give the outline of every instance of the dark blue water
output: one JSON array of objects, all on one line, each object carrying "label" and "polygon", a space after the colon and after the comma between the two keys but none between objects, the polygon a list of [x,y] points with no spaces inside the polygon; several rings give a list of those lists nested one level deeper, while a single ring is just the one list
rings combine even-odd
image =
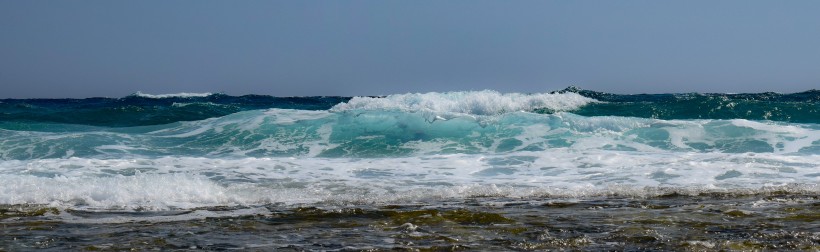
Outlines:
[{"label": "dark blue water", "polygon": [[12,123],[21,128],[25,128],[27,123],[54,123],[87,125],[113,127],[122,127],[165,124],[182,121],[192,121],[223,116],[242,111],[274,108],[308,110],[326,110],[339,103],[347,101],[350,97],[278,97],[263,95],[232,96],[221,94],[213,94],[205,96],[185,97],[176,96],[160,98],[156,98],[134,95],[121,98],[52,99],[6,99],[0,100],[0,123],[6,123],[10,128]]},{"label": "dark blue water", "polygon": [[[348,101],[352,97],[280,97],[265,95],[230,96],[223,94],[213,94],[205,96],[182,97],[174,96],[155,98],[149,96],[133,95],[121,98],[49,99],[0,99],[0,123],[4,123],[4,127],[26,127],[26,123],[54,123],[117,127],[165,124],[182,121],[192,121],[223,116],[242,111],[275,108],[305,110],[327,110],[337,104]],[[620,116],[665,119],[733,119],[766,120],[801,123],[820,123],[820,91],[814,90],[790,94],[770,93],[736,94],[685,93],[681,94],[643,94],[627,95],[606,93],[572,87],[558,92],[573,92],[601,102],[591,103],[568,112],[586,116]],[[532,112],[549,113],[555,112],[548,108],[533,108]]]}]

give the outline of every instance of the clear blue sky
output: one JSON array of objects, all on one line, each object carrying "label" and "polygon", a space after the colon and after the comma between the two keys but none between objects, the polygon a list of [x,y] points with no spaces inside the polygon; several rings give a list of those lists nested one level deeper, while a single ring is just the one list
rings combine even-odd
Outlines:
[{"label": "clear blue sky", "polygon": [[133,93],[222,92],[235,95],[255,93],[283,96],[329,95],[380,95],[394,93],[491,89],[503,92],[545,92],[573,85],[592,90],[620,93],[801,91],[820,87],[820,1],[418,1],[91,1],[58,1],[0,0],[0,98],[123,96]]}]

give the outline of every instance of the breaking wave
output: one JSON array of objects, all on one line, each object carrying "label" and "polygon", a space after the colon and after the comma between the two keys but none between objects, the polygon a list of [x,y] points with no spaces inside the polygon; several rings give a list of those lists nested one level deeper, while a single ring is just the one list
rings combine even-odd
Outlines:
[{"label": "breaking wave", "polygon": [[244,206],[274,204],[397,204],[478,197],[655,197],[669,194],[692,195],[715,193],[747,195],[772,193],[817,194],[820,177],[820,126],[817,122],[817,90],[794,94],[735,94],[615,95],[569,88],[559,92],[534,94],[502,93],[491,91],[403,94],[380,97],[307,97],[231,96],[220,94],[174,95],[137,95],[114,99],[3,100],[0,104],[0,182],[0,205],[38,204],[83,209],[190,209],[205,206]]}]

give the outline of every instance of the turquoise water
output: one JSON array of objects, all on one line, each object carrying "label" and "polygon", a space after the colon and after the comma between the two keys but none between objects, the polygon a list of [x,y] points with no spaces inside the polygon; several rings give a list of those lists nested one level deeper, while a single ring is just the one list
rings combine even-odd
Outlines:
[{"label": "turquoise water", "polygon": [[[366,97],[278,97],[261,95],[187,94],[152,95],[139,93],[121,98],[0,100],[0,223],[15,228],[4,230],[3,248],[15,250],[29,248],[74,249],[87,247],[119,249],[117,230],[137,228],[157,238],[136,247],[173,249],[202,248],[323,249],[315,246],[325,230],[362,237],[328,236],[329,249],[442,249],[446,248],[543,249],[778,249],[817,249],[817,213],[820,172],[820,90],[788,94],[654,94],[622,95],[570,88],[561,91],[529,94],[486,91],[398,94]],[[264,236],[278,225],[300,228],[313,237]],[[169,235],[176,224],[209,235],[185,237]],[[78,241],[89,227],[100,228],[106,239]],[[66,236],[28,226],[78,230],[77,236]],[[672,224],[712,233],[704,235],[670,230]],[[790,226],[793,236],[759,238]],[[612,227],[599,229],[569,228],[587,222]],[[214,247],[201,240],[205,236],[225,241]],[[757,239],[735,229],[756,227]],[[227,225],[247,232],[230,233],[217,228]],[[567,217],[542,223],[536,219],[555,215]],[[253,237],[277,240],[275,244],[257,242]],[[674,240],[684,241],[674,247],[662,245]],[[122,236],[139,241],[139,233]],[[53,237],[50,243],[35,237]],[[666,206],[641,208],[642,204]]]}]

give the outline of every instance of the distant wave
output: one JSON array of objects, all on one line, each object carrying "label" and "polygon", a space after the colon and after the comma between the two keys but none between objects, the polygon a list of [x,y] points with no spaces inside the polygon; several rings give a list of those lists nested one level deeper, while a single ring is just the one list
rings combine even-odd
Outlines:
[{"label": "distant wave", "polygon": [[121,98],[56,99],[11,99],[0,101],[0,128],[13,129],[37,129],[39,124],[51,124],[55,123],[115,127],[122,127],[156,125],[187,121],[193,121],[224,116],[243,111],[275,108],[307,110],[326,110],[339,103],[350,99],[342,97],[277,97],[261,95],[230,96],[222,94],[212,94],[208,96],[192,96],[188,97],[168,96],[164,98],[149,98],[134,95]]},{"label": "distant wave", "polygon": [[148,98],[158,99],[167,98],[177,97],[178,98],[201,97],[205,97],[213,95],[215,93],[186,93],[188,92],[169,94],[162,94],[156,95],[143,93],[139,91],[135,93],[130,96],[135,96],[139,97]]},{"label": "distant wave", "polygon": [[[570,87],[557,93],[575,93],[601,102],[590,103],[571,112],[586,116],[619,116],[664,119],[732,119],[765,120],[801,123],[820,123],[820,90],[810,90],[797,93],[785,94],[769,92],[763,93],[730,94],[716,93],[647,94],[637,94],[625,95],[600,92]],[[543,111],[549,113],[552,111]]]},{"label": "distant wave", "polygon": [[643,94],[625,95],[600,92],[571,87],[564,90],[546,93],[502,93],[490,90],[478,91],[415,93],[397,94],[380,97],[330,97],[326,96],[310,97],[279,97],[267,95],[252,95],[234,96],[218,93],[145,94],[140,92],[121,98],[53,99],[0,99],[0,128],[13,129],[26,129],[37,128],[36,123],[54,123],[117,127],[155,125],[220,117],[243,111],[266,109],[326,110],[333,113],[359,113],[356,111],[398,111],[410,113],[423,113],[430,119],[448,119],[463,116],[485,117],[523,111],[533,113],[550,114],[558,112],[566,112],[586,116],[613,116],[646,118],[670,120],[703,119],[737,119],[786,122],[793,123],[820,123],[820,91],[814,90],[790,94],[766,93],[744,94]]}]

